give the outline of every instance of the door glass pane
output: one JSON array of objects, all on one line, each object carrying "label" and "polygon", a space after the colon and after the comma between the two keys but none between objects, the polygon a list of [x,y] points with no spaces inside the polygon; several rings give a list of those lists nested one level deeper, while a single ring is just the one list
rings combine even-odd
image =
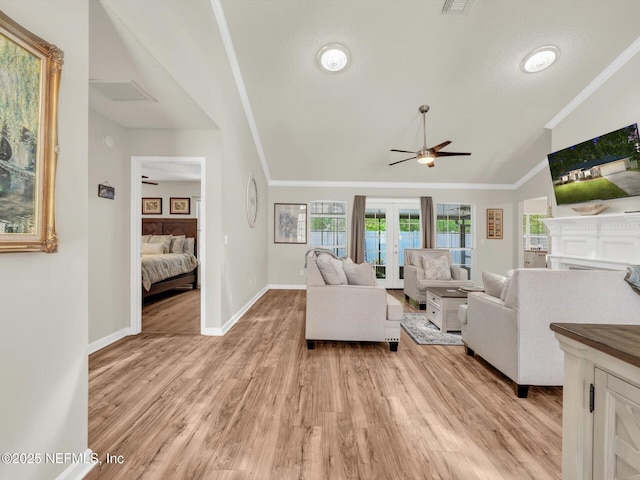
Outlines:
[{"label": "door glass pane", "polygon": [[399,228],[398,271],[400,280],[404,278],[404,250],[407,248],[412,249],[421,247],[420,218],[420,209],[399,209]]},{"label": "door glass pane", "polygon": [[436,233],[436,248],[447,248],[451,252],[453,264],[466,269],[469,273],[469,278],[471,278],[472,255],[473,249],[472,227],[471,204],[437,204]]},{"label": "door glass pane", "polygon": [[386,279],[386,242],[387,238],[386,223],[386,211],[383,209],[366,209],[365,214],[365,262],[372,263],[375,269],[377,278]]}]

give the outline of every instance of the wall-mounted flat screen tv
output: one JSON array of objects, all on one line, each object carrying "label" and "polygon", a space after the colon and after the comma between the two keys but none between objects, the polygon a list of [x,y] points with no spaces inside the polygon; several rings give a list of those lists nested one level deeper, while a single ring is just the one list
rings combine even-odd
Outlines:
[{"label": "wall-mounted flat screen tv", "polygon": [[557,205],[582,203],[598,200],[607,200],[640,195],[640,140],[636,123],[552,153],[547,156],[552,177]]}]

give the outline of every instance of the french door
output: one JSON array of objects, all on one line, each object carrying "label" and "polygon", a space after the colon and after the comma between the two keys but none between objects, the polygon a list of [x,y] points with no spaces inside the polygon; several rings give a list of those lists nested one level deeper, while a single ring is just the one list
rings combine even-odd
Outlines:
[{"label": "french door", "polygon": [[374,264],[378,284],[387,288],[397,289],[403,288],[404,270],[404,249],[409,248],[421,248],[420,211],[419,200],[390,200],[380,201],[367,198],[365,214],[365,261]]}]

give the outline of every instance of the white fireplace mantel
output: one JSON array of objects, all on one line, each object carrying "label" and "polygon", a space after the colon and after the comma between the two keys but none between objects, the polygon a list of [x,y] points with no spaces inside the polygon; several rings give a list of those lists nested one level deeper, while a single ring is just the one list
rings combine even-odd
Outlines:
[{"label": "white fireplace mantel", "polygon": [[548,218],[542,221],[547,225],[551,239],[551,246],[548,261],[552,269],[586,268],[593,269],[625,270],[627,266],[640,264],[640,213],[630,213],[628,214],[618,214]]}]

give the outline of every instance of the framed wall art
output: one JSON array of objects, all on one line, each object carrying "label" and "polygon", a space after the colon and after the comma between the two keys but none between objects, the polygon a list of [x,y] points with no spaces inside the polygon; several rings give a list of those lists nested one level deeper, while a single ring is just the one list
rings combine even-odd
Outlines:
[{"label": "framed wall art", "polygon": [[177,214],[190,215],[190,198],[184,197],[186,198],[170,197],[170,214]]},{"label": "framed wall art", "polygon": [[161,196],[156,198],[142,198],[142,214],[162,214],[162,200]]},{"label": "framed wall art", "polygon": [[307,204],[286,204],[276,203],[274,206],[274,243],[297,244],[306,244],[307,230]]},{"label": "framed wall art", "polygon": [[98,189],[98,196],[102,198],[112,199],[113,200],[115,196],[115,188],[110,185],[106,183],[104,184],[99,184]]},{"label": "framed wall art", "polygon": [[487,239],[503,239],[503,209],[487,209]]},{"label": "framed wall art", "polygon": [[59,85],[63,60],[63,52],[22,27],[0,12],[0,252],[23,252],[40,251],[52,253],[57,251],[58,243],[55,226],[55,175],[58,152],[57,118]]}]

